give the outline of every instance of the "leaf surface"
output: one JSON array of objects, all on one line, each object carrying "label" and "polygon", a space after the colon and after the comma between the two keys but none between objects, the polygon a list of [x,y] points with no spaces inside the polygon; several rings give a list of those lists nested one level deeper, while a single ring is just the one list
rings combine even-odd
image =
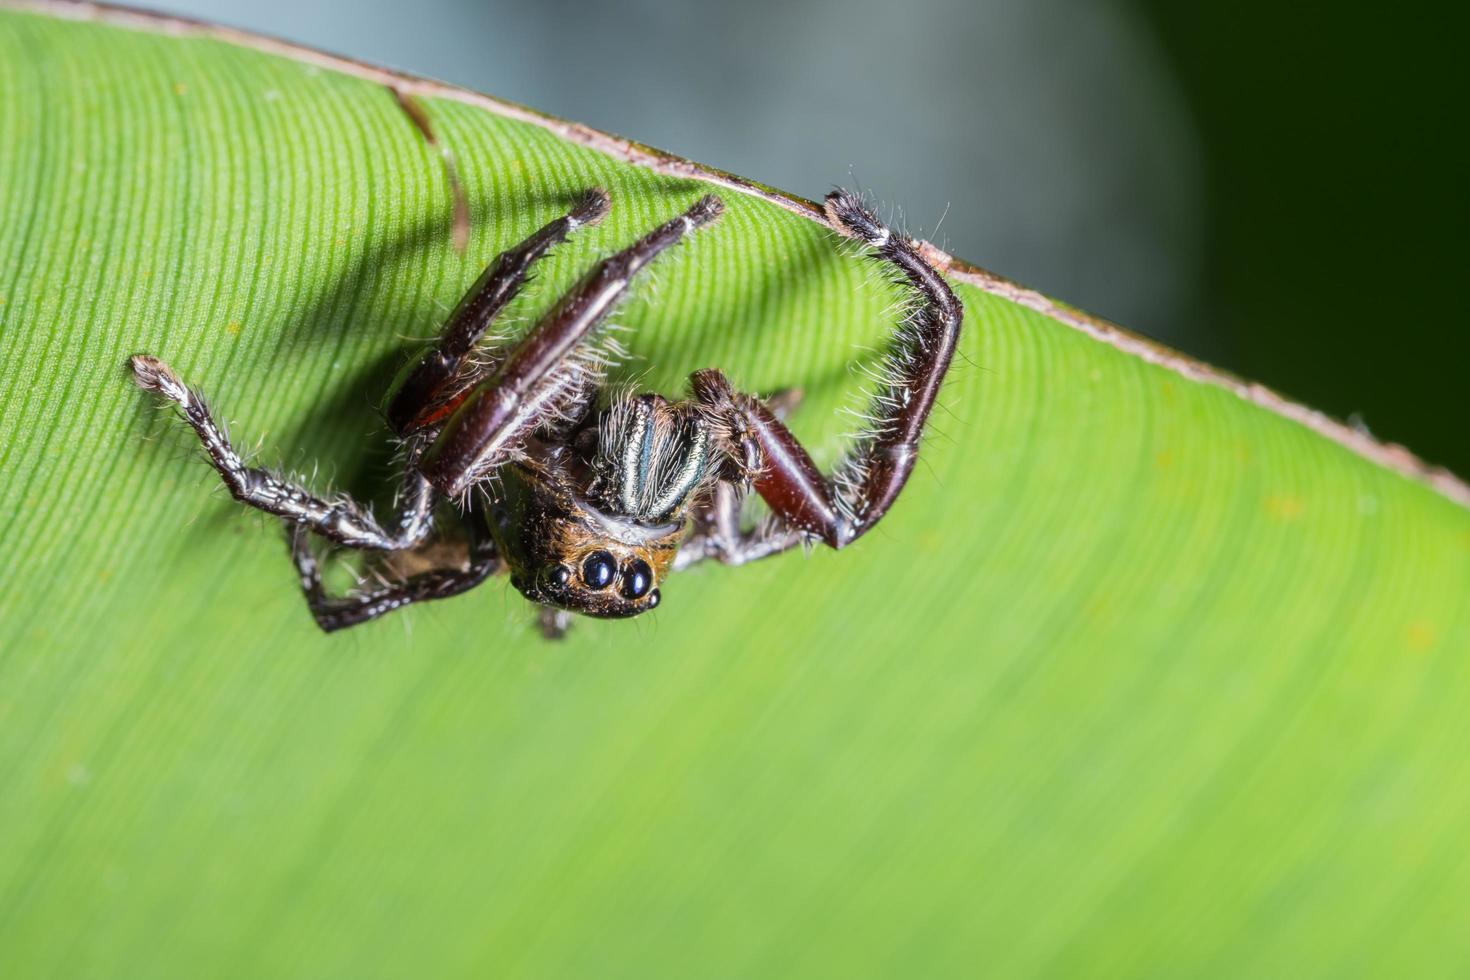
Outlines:
[{"label": "leaf surface", "polygon": [[1464,834],[1470,815],[1470,517],[1454,480],[1407,477],[1390,452],[1031,295],[953,266],[968,313],[962,349],[915,478],[883,526],[851,549],[685,573],[667,584],[659,613],[632,622],[580,623],[562,644],[541,641],[527,605],[501,582],[328,638],[311,627],[275,525],[229,502],[180,425],[127,381],[125,357],[152,351],[200,387],[261,459],[366,493],[391,481],[391,447],[375,406],[414,338],[428,338],[485,262],[596,183],[615,197],[610,220],[562,248],[512,312],[522,326],[588,265],[717,185],[729,213],[660,265],[620,313],[639,382],[673,394],[692,369],[719,365],[748,390],[805,389],[793,426],[828,462],[840,449],[864,363],[888,331],[894,295],[875,269],[787,199],[643,149],[443,89],[419,89],[440,136],[458,157],[475,219],[467,255],[453,252],[443,170],[375,74],[190,31],[128,30],[79,6],[67,17],[0,11],[0,969],[8,976],[718,976],[909,975],[1427,976],[1462,972],[1470,955]]}]

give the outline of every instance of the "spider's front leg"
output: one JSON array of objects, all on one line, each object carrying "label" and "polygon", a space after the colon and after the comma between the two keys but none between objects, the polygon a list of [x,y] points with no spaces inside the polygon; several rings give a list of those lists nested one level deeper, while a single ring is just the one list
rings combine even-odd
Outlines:
[{"label": "spider's front leg", "polygon": [[[827,197],[826,210],[835,227],[869,245],[878,257],[897,268],[918,302],[899,327],[883,367],[883,376],[870,413],[873,422],[844,456],[831,479],[822,475],[805,449],[770,407],[755,397],[736,392],[718,370],[699,371],[690,379],[694,397],[711,414],[735,476],[717,489],[710,508],[690,542],[691,561],[707,555],[733,565],[783,551],[805,540],[819,540],[838,550],[867,532],[887,513],[914,469],[923,428],[954,356],[964,309],[938,272],[919,253],[916,243],[884,226],[855,196],[840,190]],[[772,509],[774,519],[750,532],[738,531],[739,488],[751,486]]]},{"label": "spider's front leg", "polygon": [[436,343],[416,362],[397,387],[387,407],[388,420],[398,434],[403,435],[447,417],[469,391],[474,379],[467,379],[466,361],[493,320],[517,294],[529,277],[532,266],[574,230],[599,223],[607,214],[611,203],[605,190],[596,187],[585,192],[566,215],[551,222],[517,245],[500,254],[486,269],[453,311]]},{"label": "spider's front leg", "polygon": [[598,373],[601,366],[573,356],[624,294],[634,276],[658,255],[678,242],[688,233],[717,219],[724,207],[717,197],[705,196],[680,215],[599,264],[550,310],[504,359],[489,378],[483,381],[463,400],[419,463],[419,469],[433,486],[448,497],[458,498],[518,450],[530,435],[558,413],[577,392],[586,391],[589,372]]}]

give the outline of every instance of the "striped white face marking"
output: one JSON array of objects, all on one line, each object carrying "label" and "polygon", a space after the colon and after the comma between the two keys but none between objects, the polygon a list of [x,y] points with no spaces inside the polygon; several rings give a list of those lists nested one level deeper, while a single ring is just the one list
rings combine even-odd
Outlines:
[{"label": "striped white face marking", "polygon": [[703,478],[706,468],[709,445],[709,434],[703,426],[693,426],[692,437],[689,442],[682,463],[673,474],[662,493],[654,500],[649,509],[656,519],[680,508]]},{"label": "striped white face marking", "polygon": [[599,450],[600,470],[611,485],[606,498],[625,516],[644,523],[665,522],[681,512],[708,476],[711,451],[711,437],[703,421],[695,414],[674,411],[660,399],[636,398],[614,405],[604,419]]},{"label": "striped white face marking", "polygon": [[648,455],[652,448],[654,423],[652,407],[646,400],[639,399],[633,402],[630,416],[627,422],[626,445],[622,452],[621,480],[619,494],[619,501],[625,513],[632,515],[641,512],[639,494],[647,472],[649,460]]}]

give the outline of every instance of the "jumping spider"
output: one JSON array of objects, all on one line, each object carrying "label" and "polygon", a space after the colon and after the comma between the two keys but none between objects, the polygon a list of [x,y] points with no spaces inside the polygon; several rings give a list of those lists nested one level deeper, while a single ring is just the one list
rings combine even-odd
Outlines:
[{"label": "jumping spider", "polygon": [[[199,396],[159,359],[143,354],[130,359],[137,384],[177,403],[233,497],[286,520],[293,557],[311,614],[325,632],[356,625],[411,603],[454,596],[506,570],[514,587],[559,623],[567,611],[605,618],[636,616],[660,604],[660,584],[669,572],[709,558],[734,566],[814,541],[841,549],[872,528],[889,509],[915,466],[920,436],[953,355],[963,313],[961,304],[912,240],[885,227],[854,195],[838,190],[825,199],[830,223],[896,269],[914,298],[913,308],[897,327],[871,413],[875,423],[857,439],[828,479],[768,403],[734,390],[720,370],[700,370],[690,377],[690,398],[673,402],[650,392],[603,399],[608,352],[597,346],[597,330],[637,273],[663,251],[722,214],[722,202],[711,195],[596,266],[516,343],[492,348],[478,343],[541,257],[578,227],[598,223],[610,209],[608,194],[593,188],[572,209],[493,261],[453,312],[437,342],[406,370],[386,403],[387,420],[406,447],[406,471],[395,522],[381,526],[365,507],[346,497],[321,497],[241,460]],[[468,554],[460,563],[421,571],[389,584],[334,597],[326,594],[308,538],[312,532],[344,547],[382,552],[430,552],[436,506],[444,498],[459,501]],[[752,488],[773,512],[756,527],[741,527],[740,502]]]}]

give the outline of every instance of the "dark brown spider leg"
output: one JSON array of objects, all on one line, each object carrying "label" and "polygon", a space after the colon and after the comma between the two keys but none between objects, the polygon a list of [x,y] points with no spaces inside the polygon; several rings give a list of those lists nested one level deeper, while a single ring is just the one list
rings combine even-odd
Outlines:
[{"label": "dark brown spider leg", "polygon": [[834,484],[850,528],[848,542],[866,532],[884,516],[905,485],[917,461],[923,428],[935,403],[957,347],[964,314],[963,306],[936,269],[919,253],[916,242],[883,226],[856,196],[843,190],[828,194],[825,204],[828,217],[839,229],[871,246],[876,257],[896,267],[917,301],[895,337],[882,371],[884,376],[871,409],[874,426],[861,437],[839,465]]},{"label": "dark brown spider leg", "polygon": [[290,550],[308,606],[318,626],[329,633],[371,620],[413,603],[446,598],[463,593],[481,584],[499,568],[499,561],[488,535],[480,535],[473,539],[468,563],[465,567],[435,569],[413,575],[399,583],[337,597],[327,595],[323,586],[317,559],[311,549],[306,528],[296,525],[287,529]]},{"label": "dark brown spider leg", "polygon": [[[516,246],[501,253],[489,264],[449,317],[438,341],[404,377],[388,404],[387,419],[400,436],[433,421],[432,414],[443,405],[468,356],[495,317],[504,309],[528,279],[531,266],[578,227],[598,224],[609,211],[608,193],[595,187],[585,193],[568,214],[549,223]],[[446,416],[454,405],[443,407]]]},{"label": "dark brown spider leg", "polygon": [[313,495],[309,490],[284,481],[266,470],[247,466],[230,444],[200,396],[181,381],[167,365],[152,356],[137,355],[130,359],[136,382],[143,389],[156,392],[179,405],[184,418],[197,433],[212,464],[236,500],[309,529],[347,547],[391,551],[413,547],[427,534],[435,497],[431,487],[417,474],[408,476],[400,503],[403,508],[396,532],[383,529],[361,505],[346,497],[326,499]]},{"label": "dark brown spider leg", "polygon": [[871,246],[879,257],[897,267],[919,302],[900,327],[884,366],[884,373],[870,413],[874,424],[842,459],[832,480],[824,478],[803,446],[768,406],[752,396],[734,392],[720,371],[699,371],[690,379],[695,398],[719,419],[727,454],[780,520],[756,534],[770,543],[764,555],[792,546],[791,531],[841,549],[868,531],[886,514],[913,471],[923,429],[954,354],[964,309],[940,275],[919,253],[915,242],[886,228],[852,195],[840,190],[828,196],[825,207],[834,226]]},{"label": "dark brown spider leg", "polygon": [[569,394],[580,388],[588,368],[569,357],[609,313],[637,273],[654,258],[696,228],[715,220],[724,208],[718,199],[707,195],[686,211],[615,255],[603,260],[526,335],[494,372],[459,407],[419,464],[419,469],[440,492],[455,498],[514,452],[529,434],[557,413]]}]

